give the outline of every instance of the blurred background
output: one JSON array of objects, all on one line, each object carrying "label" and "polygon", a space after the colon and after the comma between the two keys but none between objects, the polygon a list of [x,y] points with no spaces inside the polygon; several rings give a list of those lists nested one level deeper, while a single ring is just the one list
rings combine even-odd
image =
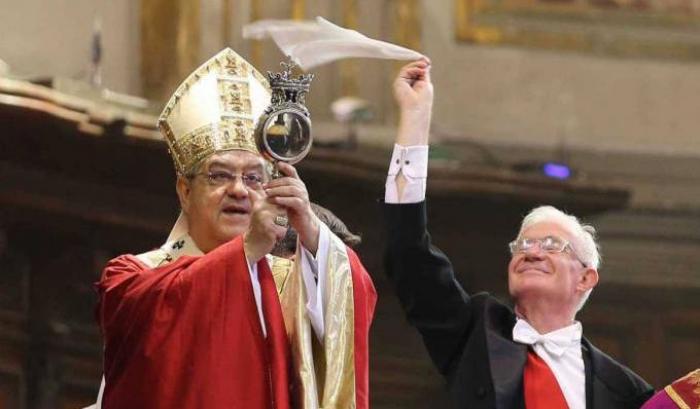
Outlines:
[{"label": "blurred background", "polygon": [[[36,409],[77,408],[95,401],[101,374],[101,340],[94,318],[94,284],[107,260],[121,253],[139,253],[160,246],[177,215],[173,167],[155,124],[165,99],[196,66],[227,45],[262,70],[276,70],[284,58],[271,43],[243,40],[241,26],[261,18],[306,19],[320,15],[340,25],[421,51],[432,59],[435,94],[428,201],[434,241],[449,254],[468,292],[487,291],[506,298],[507,246],[526,211],[539,204],[554,204],[598,226],[604,255],[600,284],[580,316],[586,336],[602,349],[639,373],[658,388],[700,365],[700,159],[700,0],[0,0],[0,408]],[[408,326],[382,270],[382,215],[376,199],[381,199],[397,118],[390,87],[400,64],[388,61],[354,60],[318,68],[309,98],[316,142],[310,156],[298,166],[313,200],[337,213],[364,241],[357,249],[377,285],[379,301],[371,335],[371,394],[373,408],[444,408],[443,382],[431,365],[416,332]]]}]

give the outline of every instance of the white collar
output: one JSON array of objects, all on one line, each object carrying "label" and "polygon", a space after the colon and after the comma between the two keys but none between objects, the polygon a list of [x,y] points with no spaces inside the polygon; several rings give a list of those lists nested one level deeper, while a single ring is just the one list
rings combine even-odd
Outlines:
[{"label": "white collar", "polygon": [[167,253],[171,257],[173,261],[184,255],[191,256],[200,256],[204,254],[197,246],[196,244],[189,234],[185,233],[184,235],[170,240],[161,246],[161,250]]},{"label": "white collar", "polygon": [[536,346],[541,346],[549,353],[560,358],[568,348],[575,347],[580,348],[582,333],[582,326],[580,322],[576,321],[570,325],[545,334],[541,334],[535,329],[524,319],[518,318],[513,330],[513,340],[524,344]]}]

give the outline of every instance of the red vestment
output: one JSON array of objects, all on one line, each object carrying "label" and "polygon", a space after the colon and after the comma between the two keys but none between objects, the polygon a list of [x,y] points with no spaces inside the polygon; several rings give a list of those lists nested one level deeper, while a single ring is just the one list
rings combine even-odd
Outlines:
[{"label": "red vestment", "polygon": [[[121,256],[109,262],[97,287],[100,295],[98,317],[105,341],[104,366],[106,386],[102,407],[106,409],[206,409],[231,408],[254,409],[290,409],[291,360],[281,309],[269,268],[264,258],[258,264],[267,337],[263,336],[242,244],[239,237],[200,257],[183,256],[164,266],[150,269],[133,256]],[[358,408],[368,408],[359,404],[367,390],[367,334],[376,296],[369,277],[352,251],[348,251],[351,260],[355,300],[355,355]]]},{"label": "red vestment", "polygon": [[354,308],[354,339],[356,402],[356,409],[369,409],[369,330],[372,320],[377,298],[376,291],[369,275],[362,265],[358,257],[351,249],[347,248],[352,273]]}]

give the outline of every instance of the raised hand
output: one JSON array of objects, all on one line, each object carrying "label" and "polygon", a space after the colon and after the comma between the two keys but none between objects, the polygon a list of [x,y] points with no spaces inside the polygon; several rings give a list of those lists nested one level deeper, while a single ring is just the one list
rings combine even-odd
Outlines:
[{"label": "raised hand", "polygon": [[285,176],[274,180],[267,183],[264,187],[269,202],[282,207],[286,209],[290,224],[298,233],[301,241],[305,248],[314,253],[317,251],[320,228],[320,222],[317,216],[313,212],[311,208],[308,192],[304,183],[300,178],[295,168],[287,163],[281,162],[277,162],[278,170]]},{"label": "raised hand", "polygon": [[256,262],[270,252],[277,241],[281,239],[285,235],[287,228],[279,225],[275,223],[275,218],[285,215],[285,209],[271,202],[266,196],[264,192],[248,188],[248,192],[252,207],[251,218],[249,228],[244,237],[244,249],[247,259],[251,262]]},{"label": "raised hand", "polygon": [[424,145],[428,143],[429,132],[433,99],[433,87],[430,76],[430,61],[426,58],[406,64],[400,71],[393,85],[395,99],[400,108],[400,115],[399,130],[396,143],[404,146],[417,145]]}]

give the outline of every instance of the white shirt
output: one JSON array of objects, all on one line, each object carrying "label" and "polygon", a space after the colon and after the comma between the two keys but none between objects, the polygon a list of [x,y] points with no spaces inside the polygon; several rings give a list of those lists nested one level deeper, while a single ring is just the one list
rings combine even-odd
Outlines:
[{"label": "white shirt", "polygon": [[[320,228],[318,248],[316,257],[309,251],[299,243],[302,249],[301,254],[301,260],[302,276],[307,292],[309,299],[306,306],[307,311],[311,325],[319,341],[323,344],[324,332],[322,294],[326,279],[326,262],[328,255],[328,250],[330,230],[324,223],[320,223]],[[260,282],[258,278],[257,263],[252,263],[248,262],[250,276],[259,317],[264,334],[266,337],[266,329],[262,306]]]},{"label": "white shirt", "polygon": [[[319,341],[323,344],[325,329],[323,317],[324,317],[324,299],[323,297],[326,280],[326,273],[328,253],[330,241],[330,230],[324,223],[320,223],[320,229],[318,247],[316,257],[299,242],[301,249],[301,265],[302,277],[308,298],[306,308],[311,325]],[[248,263],[254,294],[259,316],[265,336],[266,332],[262,307],[261,294],[261,288],[258,278],[257,263]]]},{"label": "white shirt", "polygon": [[582,355],[581,343],[582,329],[580,322],[576,321],[572,325],[544,334],[539,334],[526,320],[518,318],[513,330],[513,341],[531,345],[533,350],[551,369],[558,383],[566,401],[569,409],[586,409],[585,382],[585,367]]},{"label": "white shirt", "polygon": [[[385,202],[391,204],[399,204],[416,203],[424,201],[426,188],[428,156],[428,145],[423,145],[406,147],[396,144],[394,148],[386,182]],[[578,335],[578,341],[573,346],[566,348],[562,355],[553,354],[545,349],[541,344],[534,344],[533,349],[549,366],[558,382],[570,409],[585,409],[586,405],[585,396],[585,368],[583,360],[580,339],[582,328],[579,322],[572,325],[544,335],[541,337],[565,337]],[[398,196],[396,178],[399,173],[403,173],[406,182],[401,197]],[[527,322],[519,319],[518,322],[522,322],[531,328]]]}]

